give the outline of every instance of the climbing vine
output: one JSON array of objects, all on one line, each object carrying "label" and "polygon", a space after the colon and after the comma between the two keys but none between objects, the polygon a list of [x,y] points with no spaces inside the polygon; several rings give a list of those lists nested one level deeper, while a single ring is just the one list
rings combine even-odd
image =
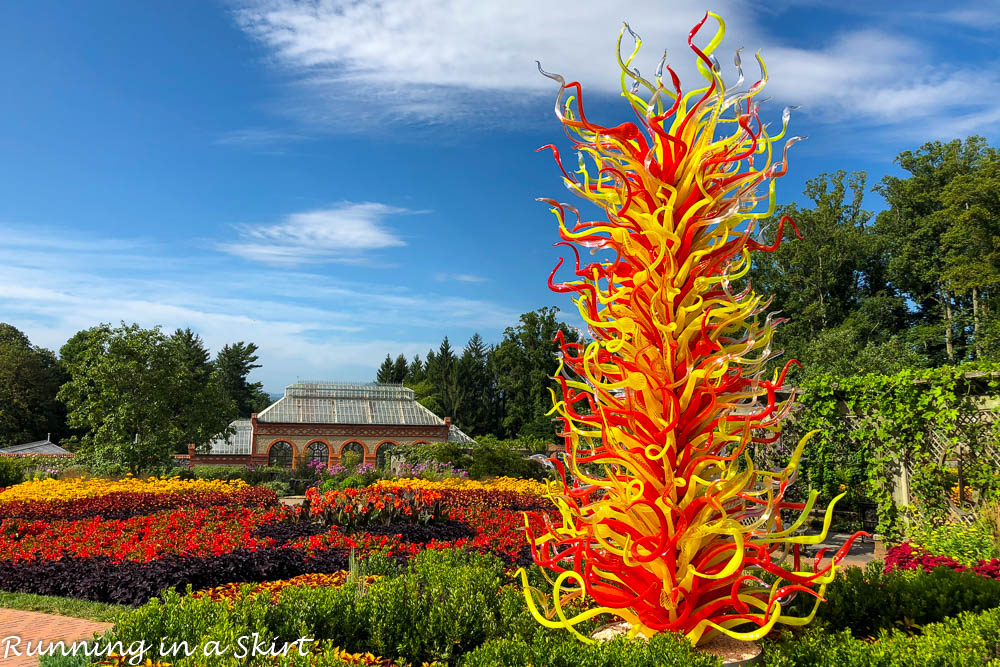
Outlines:
[{"label": "climbing vine", "polygon": [[[963,418],[983,409],[1000,392],[1000,364],[976,364],[930,369],[909,369],[894,375],[861,375],[845,378],[817,377],[801,386],[800,407],[794,418],[794,432],[821,430],[802,465],[810,486],[827,496],[852,485],[878,506],[878,531],[890,537],[899,535],[899,509],[893,499],[894,482],[902,465],[910,471],[910,494],[923,510],[938,513],[949,511],[955,475],[944,464],[961,454],[963,461],[963,487],[974,487],[980,498],[995,496],[1000,488],[995,463],[983,450],[1000,442],[1000,421],[992,427],[979,425],[977,420]],[[932,429],[945,439],[944,449],[931,447],[928,437]]]}]

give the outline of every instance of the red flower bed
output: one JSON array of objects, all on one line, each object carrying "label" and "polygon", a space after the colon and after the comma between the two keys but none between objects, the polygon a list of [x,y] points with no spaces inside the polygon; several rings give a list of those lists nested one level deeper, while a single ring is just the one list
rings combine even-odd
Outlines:
[{"label": "red flower bed", "polygon": [[945,567],[957,571],[971,570],[978,575],[994,579],[1000,580],[1000,559],[981,560],[977,565],[968,568],[949,556],[934,555],[915,549],[908,543],[903,543],[888,550],[886,554],[884,572],[888,572],[894,569],[911,570],[919,568],[929,572],[938,567]]},{"label": "red flower bed", "polygon": [[51,500],[13,501],[0,503],[0,518],[45,519],[49,520],[82,518],[96,516],[122,518],[153,513],[162,510],[178,508],[225,506],[268,507],[277,505],[277,496],[274,491],[260,487],[246,487],[233,491],[154,493],[116,492],[100,496],[63,500]]},{"label": "red flower bed", "polygon": [[[50,520],[0,519],[0,589],[132,604],[140,604],[165,588],[209,588],[234,581],[271,581],[310,573],[323,574],[344,569],[352,549],[360,556],[378,553],[402,562],[425,549],[464,548],[494,553],[513,565],[530,565],[531,557],[524,530],[524,509],[539,509],[539,517],[531,519],[536,530],[552,510],[538,507],[544,502],[534,495],[503,491],[446,489],[412,496],[432,503],[440,513],[440,520],[427,525],[409,519],[387,526],[371,521],[349,535],[344,527],[322,525],[299,507],[186,507],[119,519],[100,517]],[[378,491],[361,490],[332,497],[335,502],[350,499],[355,508],[360,497],[374,509],[359,512],[370,519],[382,516],[376,504],[403,499],[404,491],[383,485]]]},{"label": "red flower bed", "polygon": [[[523,509],[536,508],[541,501],[534,496],[492,491],[401,489],[373,487],[366,489],[312,495],[312,514],[332,513],[349,514],[376,522],[388,516],[409,518],[432,507],[451,523],[464,524],[475,536],[457,539],[408,541],[406,537],[407,523],[398,524],[401,532],[375,535],[361,531],[348,534],[337,524],[318,534],[299,538],[281,545],[257,532],[276,523],[293,528],[296,520],[304,519],[301,512],[284,507],[232,507],[184,508],[139,515],[124,519],[91,518],[45,520],[3,519],[0,523],[0,560],[26,561],[57,560],[66,557],[105,557],[113,560],[147,562],[168,555],[201,557],[226,553],[239,549],[283,548],[300,549],[307,558],[328,549],[359,550],[361,554],[376,551],[386,555],[411,557],[426,548],[464,547],[494,552],[515,561],[526,551]],[[265,505],[270,499],[241,491],[221,496],[256,500]],[[137,494],[128,494],[125,503],[130,510],[143,506]],[[121,499],[122,494],[75,501],[75,506],[111,498]]]},{"label": "red flower bed", "polygon": [[118,561],[128,560],[146,562],[168,555],[203,556],[227,553],[237,549],[253,550],[273,546],[273,540],[256,538],[253,534],[257,527],[287,518],[295,513],[287,507],[264,509],[211,507],[194,509],[183,509],[123,519],[94,518],[56,521],[5,519],[0,522],[0,559],[13,561],[56,560],[69,556],[84,558],[102,556]]},{"label": "red flower bed", "polygon": [[442,493],[435,490],[387,487],[375,485],[360,489],[333,490],[322,492],[314,488],[307,489],[306,496],[310,514],[327,525],[333,525],[350,530],[368,523],[380,523],[384,525],[405,521],[424,522],[440,519]]}]

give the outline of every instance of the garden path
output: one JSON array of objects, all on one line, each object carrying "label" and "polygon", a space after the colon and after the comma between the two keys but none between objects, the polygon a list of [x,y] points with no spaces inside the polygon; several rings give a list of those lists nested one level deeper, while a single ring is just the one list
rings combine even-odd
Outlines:
[{"label": "garden path", "polygon": [[90,639],[94,633],[101,633],[112,627],[112,623],[103,623],[69,617],[41,613],[0,608],[0,667],[33,667],[38,665],[38,656],[16,656],[14,650],[18,648],[16,644],[16,638],[20,639],[22,652],[28,642],[36,646],[38,641],[51,642],[62,640],[70,646],[74,640]]},{"label": "garden path", "polygon": [[[856,566],[863,567],[876,558],[874,541],[871,537],[856,540],[841,564],[845,566]],[[828,558],[850,538],[853,533],[830,533],[823,543],[809,546],[805,551],[810,554],[814,554],[821,549],[826,549],[825,558]]]}]

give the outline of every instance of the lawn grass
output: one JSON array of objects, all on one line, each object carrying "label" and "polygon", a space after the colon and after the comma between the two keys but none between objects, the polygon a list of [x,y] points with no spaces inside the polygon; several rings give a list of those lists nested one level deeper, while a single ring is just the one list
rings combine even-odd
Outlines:
[{"label": "lawn grass", "polygon": [[0,608],[39,612],[102,622],[111,622],[119,613],[131,610],[131,607],[103,603],[64,597],[48,596],[25,593],[15,593],[0,591]]}]

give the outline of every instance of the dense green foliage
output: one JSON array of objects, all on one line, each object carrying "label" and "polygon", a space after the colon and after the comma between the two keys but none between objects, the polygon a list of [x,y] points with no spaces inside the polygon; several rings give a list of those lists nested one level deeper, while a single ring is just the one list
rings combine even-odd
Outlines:
[{"label": "dense green foliage", "polygon": [[[941,466],[942,453],[934,450],[926,435],[932,427],[947,440],[947,449],[956,452],[960,446],[965,462],[963,484],[974,487],[982,498],[989,499],[1000,493],[1000,478],[991,458],[983,455],[984,447],[996,447],[996,434],[982,427],[967,427],[960,417],[976,412],[980,395],[996,396],[1000,389],[1000,379],[990,373],[1000,369],[997,364],[968,364],[963,366],[905,370],[893,375],[869,374],[838,378],[827,375],[815,376],[803,383],[800,399],[803,408],[796,413],[788,432],[792,438],[817,428],[821,432],[804,451],[801,469],[807,486],[821,491],[821,500],[828,500],[838,493],[842,483],[848,492],[862,492],[879,505],[879,531],[890,535],[899,528],[890,480],[901,462],[908,462],[913,473],[910,479],[911,494],[919,499],[921,510],[936,516],[948,508],[948,495],[956,480]],[[965,378],[969,372],[977,377]]]},{"label": "dense green foliage", "polygon": [[134,473],[147,468],[168,463],[172,454],[186,449],[188,443],[200,443],[225,430],[233,411],[232,403],[223,394],[219,382],[205,381],[211,374],[206,360],[198,359],[196,346],[200,341],[181,333],[168,337],[159,328],[143,329],[136,325],[123,325],[117,328],[101,325],[85,332],[83,337],[75,342],[72,359],[66,364],[71,378],[59,391],[59,397],[67,406],[69,424],[82,432],[77,451],[90,465],[99,470],[127,470]]},{"label": "dense green foliage", "polygon": [[849,376],[862,372],[894,373],[904,369],[1000,359],[1000,194],[1000,154],[979,136],[964,141],[932,142],[898,155],[895,162],[907,175],[884,177],[875,188],[888,206],[876,216],[861,207],[867,181],[864,172],[824,174],[808,181],[804,192],[812,206],[781,206],[767,226],[766,241],[774,241],[777,217],[786,214],[796,221],[803,238],[788,238],[774,253],[758,253],[749,276],[758,292],[775,297],[771,307],[790,320],[775,338],[789,358],[798,358],[806,368],[791,378],[798,384],[803,376],[821,373]]},{"label": "dense green foliage", "polygon": [[67,434],[64,406],[55,399],[59,388],[67,379],[65,369],[52,352],[31,344],[27,336],[9,324],[0,323],[0,448],[44,439],[49,433],[55,443]]},{"label": "dense green foliage", "polygon": [[[310,646],[326,651],[326,656],[308,664],[338,665],[333,646],[352,652],[369,652],[410,665],[434,662],[472,667],[500,666],[595,667],[662,665],[719,665],[720,661],[673,635],[661,634],[649,641],[620,638],[586,645],[565,631],[546,629],[529,614],[520,586],[512,585],[498,558],[459,551],[424,551],[404,569],[382,556],[372,556],[351,567],[357,575],[341,588],[286,588],[274,604],[267,596],[240,596],[230,604],[170,592],[120,616],[109,638],[127,646],[143,642],[152,648],[188,645],[193,655],[168,661],[175,665],[306,664],[293,650],[286,658],[246,661],[232,657],[240,638],[257,633],[264,644],[293,642],[304,636],[317,640]],[[927,575],[916,571],[882,574],[880,562],[865,569],[849,568],[827,590],[827,600],[810,628],[773,634],[764,644],[766,664],[786,667],[862,665],[980,665],[995,657],[1000,634],[1000,582],[942,569]],[[213,641],[232,648],[229,655],[204,657],[203,648]],[[579,626],[584,633],[590,633],[610,618],[601,616]],[[82,665],[86,662],[44,658],[42,665]],[[379,574],[383,578],[365,584],[366,574]],[[541,575],[534,567],[527,573],[533,582]],[[808,605],[805,596],[792,605]]]},{"label": "dense green foliage", "polygon": [[[884,573],[882,562],[874,561],[863,568],[851,567],[841,570],[836,580],[828,586],[824,596],[826,601],[818,606],[817,621],[830,631],[848,630],[858,637],[875,636],[880,630],[897,628],[915,631],[928,624],[938,622],[966,611],[983,611],[1000,606],[1000,581],[980,576],[970,571],[958,572],[942,566],[931,571],[894,569]],[[811,607],[814,599],[804,596],[795,604]]]},{"label": "dense green foliage", "polygon": [[[114,629],[115,638],[128,644],[144,640],[157,647],[164,636],[172,642],[186,641],[192,646],[202,646],[211,639],[235,646],[238,637],[258,632],[263,637],[292,641],[304,636],[331,643],[352,652],[370,651],[388,658],[403,657],[414,664],[435,660],[456,664],[463,655],[486,641],[524,631],[528,639],[542,628],[528,614],[519,591],[510,586],[500,589],[507,581],[502,562],[491,556],[449,550],[423,552],[399,575],[389,576],[369,585],[350,583],[342,588],[295,588],[284,590],[278,603],[272,605],[266,596],[235,601],[231,606],[169,592],[121,618]],[[245,664],[230,659],[214,657],[208,664]],[[192,657],[174,664],[207,664]],[[380,574],[389,571],[383,561]],[[362,572],[371,571],[362,563]]]},{"label": "dense green foliage", "polygon": [[525,457],[523,445],[535,443],[531,440],[502,440],[489,436],[482,436],[475,445],[465,446],[454,443],[435,443],[408,447],[402,452],[408,462],[436,461],[442,463],[449,463],[468,472],[470,478],[476,480],[502,476],[508,476],[540,480],[546,477],[545,469],[538,463]]},{"label": "dense green foliage", "polygon": [[769,667],[976,667],[999,664],[1000,653],[997,648],[1000,643],[1000,609],[992,609],[983,613],[966,612],[942,622],[924,626],[919,636],[900,629],[880,630],[874,641],[866,641],[856,638],[848,631],[828,632],[819,627],[811,627],[801,634],[784,633],[767,642],[765,649],[766,663]]},{"label": "dense green foliage", "polygon": [[240,341],[233,344],[224,345],[219,351],[214,362],[213,371],[220,385],[225,398],[235,403],[235,416],[247,418],[253,413],[263,411],[271,402],[268,394],[264,390],[261,382],[249,383],[248,378],[249,374],[254,368],[259,368],[256,344]]},{"label": "dense green foliage", "polygon": [[626,639],[621,637],[591,645],[585,644],[565,633],[560,635],[550,634],[539,634],[531,642],[520,639],[501,639],[488,642],[468,655],[462,664],[467,667],[523,667],[529,665],[552,667],[645,667],[655,665],[659,667],[709,667],[723,664],[717,657],[695,650],[684,638],[669,634],[661,634],[648,641]]},{"label": "dense green foliage", "polygon": [[37,455],[20,455],[16,456],[0,455],[0,488],[16,484],[34,477],[47,477],[53,474],[64,470],[73,464],[73,458],[64,456]]}]

